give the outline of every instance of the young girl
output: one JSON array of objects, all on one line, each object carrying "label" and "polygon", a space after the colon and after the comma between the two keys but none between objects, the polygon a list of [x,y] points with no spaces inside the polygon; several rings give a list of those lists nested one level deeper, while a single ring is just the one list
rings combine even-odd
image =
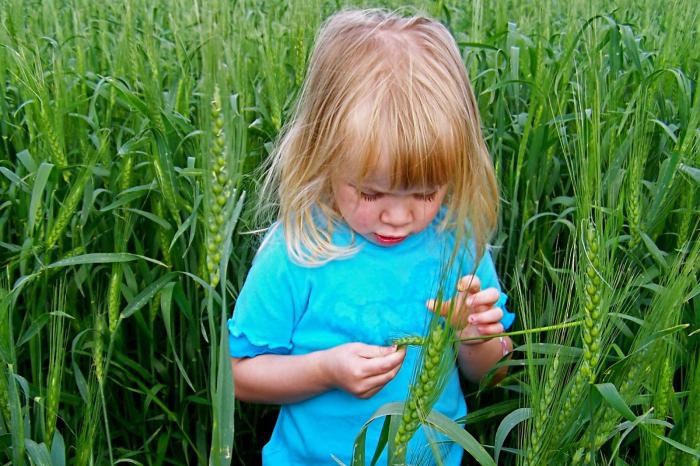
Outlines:
[{"label": "young girl", "polygon": [[[484,242],[496,223],[498,196],[493,167],[481,135],[477,106],[457,47],[446,27],[425,17],[401,17],[385,11],[344,11],[328,19],[318,35],[299,102],[275,149],[263,191],[278,207],[278,219],[269,230],[257,254],[228,325],[236,395],[239,400],[283,405],[271,439],[262,451],[264,465],[335,465],[334,457],[349,465],[355,439],[365,421],[383,404],[406,400],[420,349],[391,346],[392,337],[426,334],[438,292],[458,300],[458,314],[452,317],[461,338],[498,334],[511,325],[514,316],[503,308],[506,301]],[[467,378],[476,382],[510,350],[510,339],[495,338],[469,341],[459,345],[458,366]],[[467,413],[455,366],[434,408],[455,420]],[[409,445],[408,461],[426,458],[430,451],[425,433],[420,429]],[[367,439],[369,459],[378,441],[381,421],[370,424]],[[459,465],[462,451],[458,446],[450,446],[445,464]]]}]

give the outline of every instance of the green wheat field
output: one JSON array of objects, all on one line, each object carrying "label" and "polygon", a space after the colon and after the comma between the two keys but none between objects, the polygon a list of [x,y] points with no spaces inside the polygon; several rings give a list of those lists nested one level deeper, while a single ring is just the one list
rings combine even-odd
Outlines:
[{"label": "green wheat field", "polygon": [[[86,0],[0,0],[0,463],[18,465],[202,465],[257,464],[275,418],[275,408],[234,402],[225,326],[259,240],[253,218],[260,167],[298,96],[316,27],[345,1],[172,0],[95,2]],[[498,384],[464,385],[470,413],[456,423],[437,423],[465,447],[465,464],[540,465],[699,465],[700,457],[700,97],[700,10],[689,0],[443,1],[412,5],[447,24],[457,40],[478,99],[485,137],[497,170],[502,200],[500,227],[491,240],[498,271],[517,317],[509,375]],[[351,5],[401,7],[398,1]]]}]

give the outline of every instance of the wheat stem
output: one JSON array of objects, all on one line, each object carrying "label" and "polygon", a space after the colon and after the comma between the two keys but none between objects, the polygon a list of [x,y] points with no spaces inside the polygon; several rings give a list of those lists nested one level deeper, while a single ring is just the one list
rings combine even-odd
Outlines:
[{"label": "wheat stem", "polygon": [[417,430],[421,422],[430,411],[436,400],[436,394],[439,390],[438,380],[440,371],[449,337],[450,328],[440,323],[436,323],[428,336],[424,340],[422,360],[421,367],[416,377],[416,382],[411,386],[408,398],[404,406],[404,410],[399,422],[394,442],[394,458],[400,462],[405,458],[406,446]]}]

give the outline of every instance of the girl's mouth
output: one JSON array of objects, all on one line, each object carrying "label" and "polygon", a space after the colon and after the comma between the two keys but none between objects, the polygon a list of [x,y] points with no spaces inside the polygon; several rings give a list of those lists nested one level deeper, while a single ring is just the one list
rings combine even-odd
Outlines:
[{"label": "girl's mouth", "polygon": [[407,236],[401,236],[397,237],[391,236],[386,236],[380,235],[375,233],[374,236],[379,244],[384,245],[393,245],[397,244],[401,242],[407,238]]}]

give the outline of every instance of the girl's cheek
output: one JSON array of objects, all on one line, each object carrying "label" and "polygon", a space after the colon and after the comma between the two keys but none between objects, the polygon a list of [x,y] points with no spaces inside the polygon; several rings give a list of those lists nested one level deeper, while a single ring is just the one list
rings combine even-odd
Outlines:
[{"label": "girl's cheek", "polygon": [[356,211],[355,218],[356,223],[359,228],[369,228],[372,224],[372,213],[365,208],[361,208]]},{"label": "girl's cheek", "polygon": [[431,223],[435,216],[436,216],[440,206],[435,203],[431,203],[431,205],[425,206],[421,209],[417,209],[421,216],[421,223]]}]

